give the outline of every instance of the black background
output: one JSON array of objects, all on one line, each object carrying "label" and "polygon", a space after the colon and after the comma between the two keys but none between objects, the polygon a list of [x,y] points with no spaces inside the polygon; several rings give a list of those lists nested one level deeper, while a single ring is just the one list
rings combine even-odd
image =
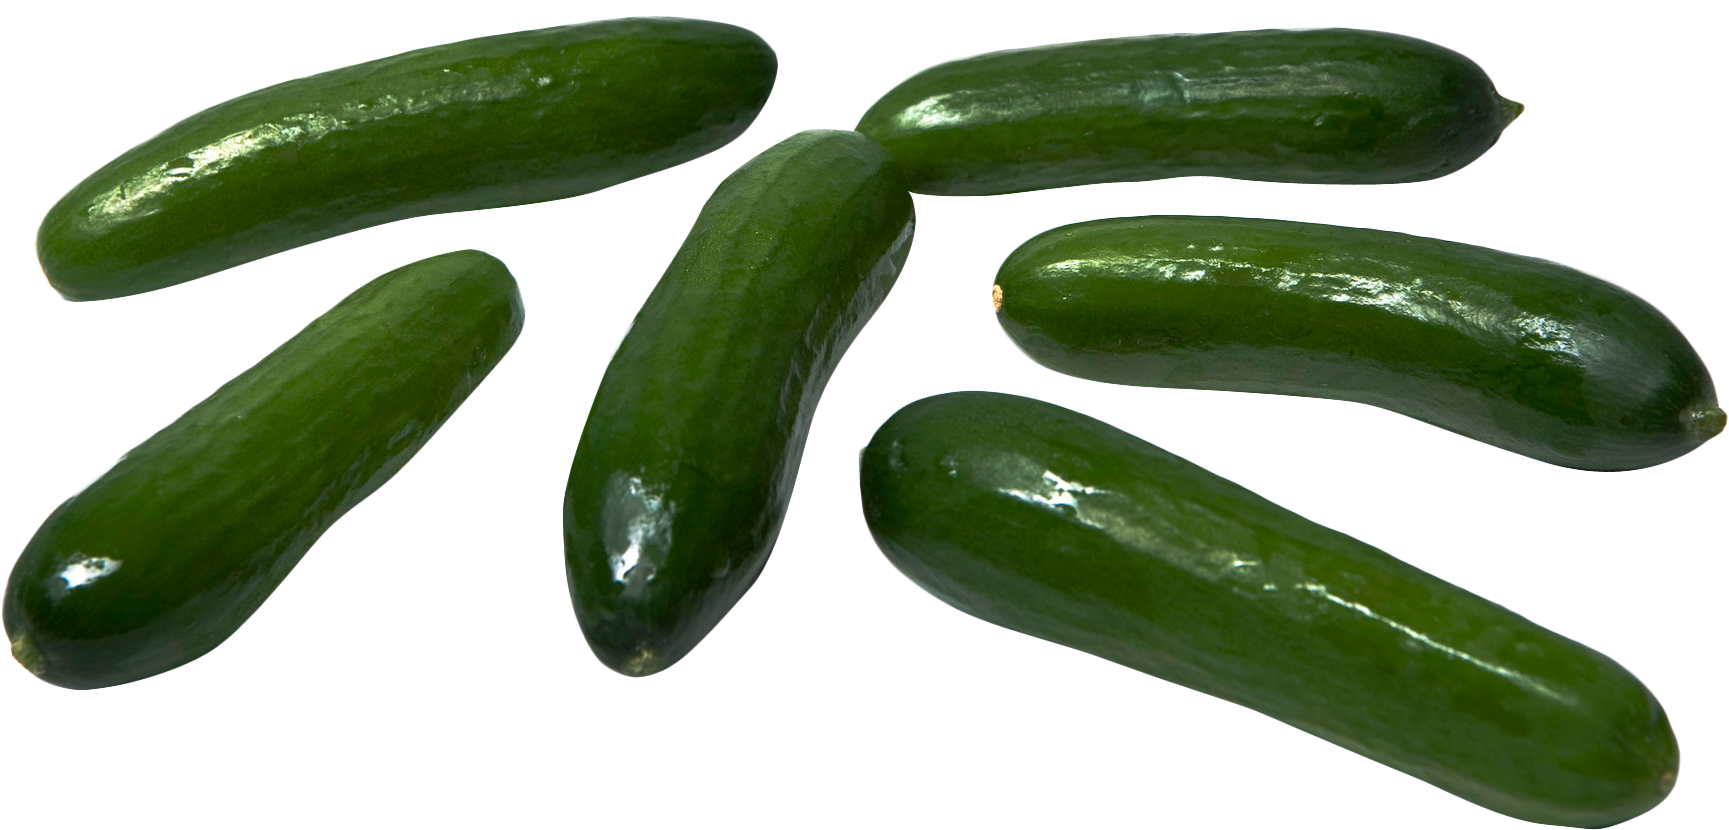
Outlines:
[{"label": "black background", "polygon": [[[813,17],[697,7],[663,13],[716,18],[756,28],[780,53],[780,77],[765,113],[743,139],[699,161],[575,201],[408,221],[324,242],[165,291],[96,304],[56,303],[18,246],[5,293],[16,485],[1,516],[17,546],[79,484],[375,274],[441,251],[478,246],[508,261],[527,299],[527,329],[515,350],[401,476],[330,531],[266,607],[221,649],[171,674],[96,694],[105,710],[208,717],[250,700],[273,711],[367,712],[368,734],[417,731],[417,712],[437,711],[437,730],[477,741],[600,739],[571,760],[603,764],[630,733],[679,748],[679,764],[708,764],[744,745],[822,764],[894,758],[891,775],[941,779],[981,805],[1036,798],[962,783],[969,770],[1012,785],[1024,775],[1101,804],[1153,795],[1230,806],[1241,821],[1279,823],[1305,813],[1342,827],[1388,827],[1349,810],[1352,793],[1401,802],[1439,823],[1512,828],[1514,824],[1234,706],[946,610],[883,562],[859,519],[855,450],[897,405],[954,388],[1031,394],[1108,421],[1619,658],[1659,692],[1684,736],[1703,677],[1673,653],[1681,616],[1708,598],[1707,550],[1719,550],[1719,445],[1652,470],[1608,475],[1549,467],[1366,406],[1258,396],[1097,386],[1041,370],[1009,348],[985,304],[1000,259],[1031,234],[1075,220],[1149,213],[1236,214],[1400,230],[1552,258],[1614,278],[1662,306],[1708,359],[1727,361],[1716,267],[1693,257],[1696,231],[1674,206],[1677,190],[1708,185],[1684,167],[1687,92],[1628,67],[1663,64],[1675,43],[1610,26],[1522,26],[1295,3],[1276,13],[952,17],[904,8]],[[781,542],[757,586],[685,662],[647,681],[620,679],[587,654],[567,600],[554,507],[606,355],[716,183],[750,156],[802,128],[843,128],[903,74],[956,54],[1102,36],[1276,26],[1360,26],[1423,35],[1475,57],[1528,112],[1480,162],[1438,182],[1392,187],[1316,187],[1192,179],[968,199],[918,198],[918,234],[901,282],[840,367],[817,416]],[[61,26],[77,47],[33,69],[13,198],[39,210],[114,153],[202,107],[279,80],[432,43],[571,20],[503,13],[344,24],[296,13],[247,24],[143,17]],[[19,672],[0,675],[7,700],[89,706]],[[597,18],[651,12],[606,5],[563,13]],[[1664,827],[1669,806],[1638,827]]]}]

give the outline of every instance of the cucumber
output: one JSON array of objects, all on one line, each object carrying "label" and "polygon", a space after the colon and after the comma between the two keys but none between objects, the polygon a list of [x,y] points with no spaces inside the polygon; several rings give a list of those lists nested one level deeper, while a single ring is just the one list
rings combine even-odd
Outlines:
[{"label": "cucumber", "polygon": [[723,146],[745,130],[769,96],[776,72],[775,54],[759,37],[741,28],[696,20],[639,17],[488,37],[427,48],[283,83],[230,100],[192,116],[128,151],[81,182],[49,211],[38,233],[38,255],[50,283],[69,300],[98,300],[156,290],[343,233],[417,216],[546,201],[584,194],[683,163]]},{"label": "cucumber", "polygon": [[687,654],[735,604],[762,571],[780,529],[818,398],[842,355],[888,293],[908,255],[914,228],[913,202],[888,154],[859,133],[811,130],[794,135],[751,160],[721,183],[640,312],[603,376],[573,461],[564,507],[567,577],[575,611],[589,646],[604,664],[625,675],[640,676],[663,670]]},{"label": "cucumber", "polygon": [[1369,403],[1548,463],[1589,470],[1627,470],[1655,465],[1683,455],[1723,430],[1725,422],[1707,369],[1682,334],[1657,309],[1615,285],[1549,261],[1451,242],[1380,231],[1258,219],[1156,216],[1089,221],[1048,231],[1024,243],[1002,264],[993,293],[1000,324],[1019,347],[1040,364],[1067,374],[1111,383],[1301,395]]},{"label": "cucumber", "polygon": [[864,513],[875,540],[895,566],[919,585],[959,610],[996,624],[1099,656],[1266,714],[1495,811],[1529,821],[1583,827],[1603,827],[1649,811],[1671,790],[1678,768],[1677,746],[1663,709],[1641,682],[1612,660],[1343,534],[1318,526],[1176,456],[1093,419],[1046,403],[1002,394],[971,392],[932,397],[906,406],[880,428],[860,457]]},{"label": "cucumber", "polygon": [[16,659],[48,683],[79,690],[118,685],[171,670],[206,654],[232,635],[265,600],[324,531],[407,463],[511,347],[522,325],[523,310],[515,282],[502,263],[484,253],[463,250],[416,262],[372,280],[255,365],[133,450],[94,483],[58,507],[36,533],[13,568],[4,596],[4,624]]},{"label": "cucumber", "polygon": [[986,195],[1098,183],[1198,176],[1322,184],[1380,184],[1429,180],[1459,170],[1488,150],[1523,107],[1499,96],[1484,71],[1464,56],[1425,41],[1393,34],[1347,29],[1315,29],[1120,38],[996,52],[938,65],[901,83],[869,108],[856,128],[885,145],[903,165],[915,192],[943,195]]}]

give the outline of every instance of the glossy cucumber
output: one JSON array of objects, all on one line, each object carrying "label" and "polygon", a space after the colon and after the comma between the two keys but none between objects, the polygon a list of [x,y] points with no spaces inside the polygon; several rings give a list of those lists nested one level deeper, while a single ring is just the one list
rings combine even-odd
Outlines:
[{"label": "glossy cucumber", "polygon": [[1660,704],[1636,678],[1610,659],[1340,533],[1318,526],[1176,456],[1091,418],[1040,401],[973,391],[939,396],[908,405],[883,425],[860,457],[864,513],[879,546],[902,573],[959,610],[1002,626],[1087,652],[1259,711],[1491,809],[1529,821],[1583,827],[1603,827],[1649,811],[1671,790],[1679,766],[1676,742]]},{"label": "glossy cucumber", "polygon": [[512,346],[522,324],[523,310],[515,282],[501,262],[478,251],[462,251],[415,262],[369,282],[255,365],[130,452],[100,479],[55,509],[30,541],[12,571],[4,599],[4,621],[14,656],[46,682],[81,689],[118,685],[165,672],[202,656],[231,636],[265,600],[325,530],[406,464]]},{"label": "glossy cucumber", "polygon": [[1138,37],[1053,45],[985,54],[928,68],[894,88],[868,110],[857,128],[886,146],[903,165],[915,192],[943,195],[988,195],[1086,184],[1196,176],[1323,184],[1378,184],[1430,180],[1460,169],[1487,151],[1523,107],[1500,97],[1485,72],[1464,56],[1425,41],[1393,34],[1347,29],[1313,29]]},{"label": "glossy cucumber", "polygon": [[423,49],[272,86],[201,111],[126,152],[80,183],[50,210],[38,233],[38,256],[51,284],[69,300],[96,300],[152,291],[339,234],[411,217],[545,201],[588,193],[691,160],[727,144],[749,125],[769,95],[777,69],[774,52],[753,33],[730,25],[696,20],[642,18],[613,20],[488,37]]},{"label": "glossy cucumber", "polygon": [[796,134],[748,162],[719,185],[610,363],[593,403],[573,462],[564,507],[567,577],[578,620],[592,650],[607,666],[630,676],[650,675],[678,661],[710,631],[753,583],[766,562],[780,528],[818,398],[846,348],[884,299],[908,255],[914,227],[912,199],[888,154],[861,134],[842,131],[811,131]]},{"label": "glossy cucumber", "polygon": [[1056,228],[1027,241],[1004,262],[993,290],[999,322],[1017,345],[1042,365],[1079,377],[1124,384],[1289,394],[1347,400],[1375,405],[1553,464],[1592,470],[1627,470],[1658,464],[1687,453],[1721,431],[1726,423],[1706,367],[1679,331],[1654,307],[1614,285],[1553,262],[1456,243],[1388,232],[1270,220],[1179,216],[1108,219]]}]

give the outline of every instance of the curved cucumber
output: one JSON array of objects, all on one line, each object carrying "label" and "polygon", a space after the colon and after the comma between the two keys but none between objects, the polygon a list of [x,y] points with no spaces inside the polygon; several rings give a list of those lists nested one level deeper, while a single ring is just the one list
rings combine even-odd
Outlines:
[{"label": "curved cucumber", "polygon": [[867,111],[857,128],[886,146],[905,167],[915,192],[945,195],[988,195],[1085,184],[1197,176],[1324,184],[1382,184],[1433,179],[1461,169],[1489,149],[1523,107],[1500,97],[1483,71],[1466,57],[1426,41],[1392,34],[1342,28],[1138,37],[1063,44],[985,54],[929,68],[894,88]]},{"label": "curved cucumber", "polygon": [[1684,337],[1653,307],[1619,287],[1553,262],[1456,243],[1380,231],[1268,220],[1201,217],[1137,217],[1086,222],[1050,230],[1021,245],[1003,264],[993,290],[1003,330],[1034,360],[1063,373],[1114,383],[1302,395],[1370,403],[1551,464],[1594,470],[1623,470],[1655,465],[1687,453],[1724,429],[1709,373]]},{"label": "curved cucumber", "polygon": [[878,543],[898,569],[946,603],[986,621],[1087,652],[1262,712],[1493,810],[1529,821],[1599,828],[1633,817],[1658,804],[1672,787],[1678,767],[1677,745],[1661,706],[1641,683],[1612,660],[1342,534],[1318,526],[1188,462],[1098,421],[1047,403],[978,391],[927,398],[903,408],[881,428],[860,457],[865,517]]},{"label": "curved cucumber", "polygon": [[886,296],[908,254],[913,231],[913,202],[886,151],[854,132],[812,131],[796,134],[748,162],[719,186],[617,351],[597,392],[572,466],[564,508],[567,576],[578,620],[594,653],[609,667],[633,677],[654,673],[676,662],[700,641],[753,583],[772,549],[791,495],[802,448],[822,390],[845,350]]},{"label": "curved cucumber", "polygon": [[80,689],[118,685],[167,671],[206,654],[235,632],[263,602],[325,530],[406,464],[511,347],[522,325],[523,310],[515,282],[502,263],[478,251],[462,251],[422,260],[372,280],[262,360],[129,453],[101,478],[54,510],[32,539],[11,572],[4,599],[4,622],[15,658],[51,684]]},{"label": "curved cucumber", "polygon": [[174,125],[91,174],[50,210],[38,233],[38,255],[51,284],[70,300],[96,300],[152,291],[339,234],[411,217],[545,201],[588,193],[691,160],[726,144],[746,129],[768,97],[777,70],[774,52],[754,33],[724,24],[693,20],[645,18],[614,20],[489,37],[432,47],[283,83],[222,103]]}]

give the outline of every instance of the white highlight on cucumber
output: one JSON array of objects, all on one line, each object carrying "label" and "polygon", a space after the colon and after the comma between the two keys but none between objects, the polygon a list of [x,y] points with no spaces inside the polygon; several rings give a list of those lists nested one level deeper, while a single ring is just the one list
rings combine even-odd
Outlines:
[{"label": "white highlight on cucumber", "polygon": [[1083,484],[1066,480],[1049,470],[1042,473],[1043,480],[1049,487],[1047,492],[1041,493],[1018,489],[1007,489],[1002,492],[1025,501],[1046,506],[1064,506],[1072,508],[1077,506],[1076,494],[1090,495],[1105,494],[1111,492]]},{"label": "white highlight on cucumber", "polygon": [[665,486],[649,486],[639,477],[616,473],[608,479],[605,497],[607,502],[605,514],[611,519],[603,529],[603,540],[613,580],[628,587],[652,581],[671,541],[673,505],[665,498]]},{"label": "white highlight on cucumber", "polygon": [[96,556],[78,559],[62,569],[58,575],[66,583],[66,590],[74,589],[88,584],[117,571],[122,565],[122,561],[105,557]]},{"label": "white highlight on cucumber", "polygon": [[[1497,298],[1470,297],[1432,287],[1408,265],[1390,261],[1376,263],[1401,275],[1384,278],[1323,269],[1325,262],[1295,263],[1279,268],[1244,271],[1240,257],[1207,258],[1198,254],[1177,260],[1164,255],[1120,256],[1107,261],[1099,258],[1069,260],[1043,267],[1043,273],[1062,272],[1087,273],[1097,270],[1102,263],[1118,269],[1150,273],[1167,282],[1198,282],[1234,272],[1244,272],[1257,287],[1277,293],[1293,292],[1335,303],[1378,308],[1388,313],[1435,325],[1456,326],[1498,333],[1505,323],[1484,304]],[[1510,322],[1520,335],[1519,346],[1577,358],[1582,353],[1573,326],[1549,316],[1524,313]],[[1208,250],[1223,250],[1215,245]]]},{"label": "white highlight on cucumber", "polygon": [[932,96],[904,109],[895,120],[904,129],[935,129],[966,124],[974,115],[973,105],[964,102],[963,97],[952,92]]},{"label": "white highlight on cucumber", "polygon": [[1116,491],[1096,487],[1063,477],[1033,459],[1018,456],[997,462],[1001,470],[1019,468],[1011,478],[1022,483],[1020,487],[1000,487],[1001,494],[1055,513],[1102,532],[1125,547],[1150,553],[1169,565],[1210,581],[1229,581],[1249,590],[1273,590],[1277,587],[1265,581],[1265,564],[1243,545],[1219,544],[1181,531],[1159,516],[1159,510],[1148,510]]},{"label": "white highlight on cucumber", "polygon": [[1449,656],[1466,662],[1507,679],[1520,686],[1560,702],[1571,703],[1570,699],[1547,685],[1527,675],[1509,668],[1493,664],[1465,652],[1442,643],[1412,628],[1377,613],[1365,605],[1337,596],[1318,583],[1307,582],[1294,586],[1334,604],[1351,610]]},{"label": "white highlight on cucumber", "polygon": [[458,75],[447,67],[442,71],[453,76],[444,86],[405,95],[385,94],[366,101],[347,101],[330,111],[288,112],[272,115],[269,120],[209,141],[179,157],[156,165],[92,199],[86,213],[89,220],[99,224],[115,223],[152,214],[159,209],[158,200],[184,180],[207,177],[236,164],[243,163],[276,148],[312,144],[334,133],[352,130],[372,122],[413,115],[455,103],[497,100],[529,81],[542,88],[553,81],[549,76],[531,77],[527,68],[520,68],[503,77],[482,73]]}]

